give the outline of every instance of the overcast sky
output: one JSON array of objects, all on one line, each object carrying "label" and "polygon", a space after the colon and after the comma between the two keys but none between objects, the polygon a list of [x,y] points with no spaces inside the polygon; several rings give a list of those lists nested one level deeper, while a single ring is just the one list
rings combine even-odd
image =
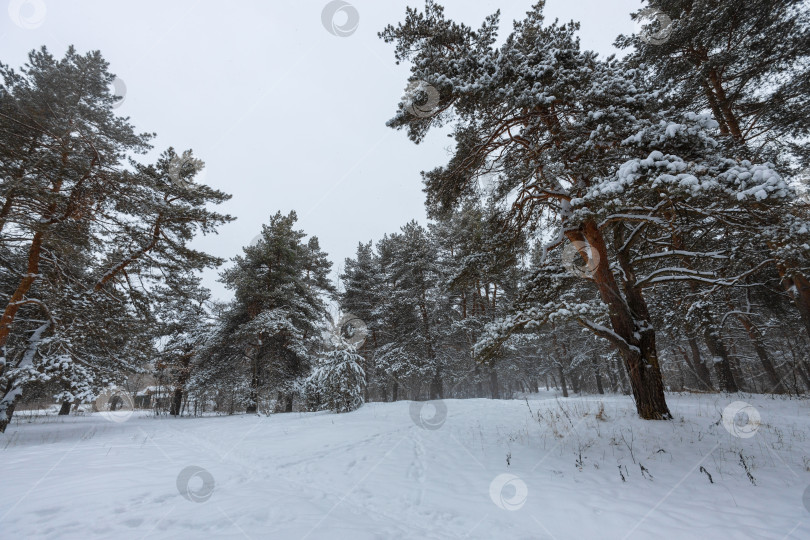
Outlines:
[{"label": "overcast sky", "polygon": [[[338,270],[355,251],[358,241],[376,240],[412,219],[425,222],[420,172],[445,163],[451,140],[437,131],[418,146],[409,141],[405,133],[385,127],[404,91],[408,68],[394,65],[393,46],[384,44],[376,35],[386,24],[401,21],[406,5],[423,6],[422,0],[350,0],[352,6],[334,15],[338,30],[359,20],[355,30],[344,37],[331,34],[322,22],[325,0],[216,1],[6,0],[8,11],[0,17],[1,61],[16,67],[24,63],[27,52],[44,44],[59,57],[71,43],[81,52],[97,48],[111,64],[111,69],[126,85],[125,99],[118,109],[141,131],[156,132],[155,154],[172,145],[179,151],[190,148],[207,163],[203,181],[234,196],[220,210],[239,218],[220,230],[220,234],[195,240],[194,246],[227,259],[235,255],[259,233],[260,227],[275,211],[297,210],[300,228],[318,238]],[[617,35],[635,30],[628,14],[640,7],[640,0],[547,0],[546,18],[581,21],[581,45],[606,55],[616,52],[611,45]],[[503,38],[536,0],[473,1],[444,0],[447,17],[478,27],[485,16],[500,8]],[[220,300],[231,296],[216,280],[217,270],[205,273],[205,283]]]}]

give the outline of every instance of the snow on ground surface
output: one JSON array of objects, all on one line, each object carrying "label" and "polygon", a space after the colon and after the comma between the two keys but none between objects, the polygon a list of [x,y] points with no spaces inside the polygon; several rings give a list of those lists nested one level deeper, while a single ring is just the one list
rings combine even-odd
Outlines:
[{"label": "snow on ground surface", "polygon": [[[385,539],[692,538],[810,538],[810,416],[810,401],[759,396],[668,395],[674,421],[645,422],[636,418],[631,400],[623,395],[558,399],[547,392],[524,400],[448,400],[434,405],[415,402],[371,403],[349,414],[313,413],[171,419],[136,414],[124,422],[113,422],[98,414],[74,417],[38,417],[12,424],[0,441],[0,538],[157,538]],[[720,420],[723,410],[735,400],[752,404],[751,408],[727,426]]]}]

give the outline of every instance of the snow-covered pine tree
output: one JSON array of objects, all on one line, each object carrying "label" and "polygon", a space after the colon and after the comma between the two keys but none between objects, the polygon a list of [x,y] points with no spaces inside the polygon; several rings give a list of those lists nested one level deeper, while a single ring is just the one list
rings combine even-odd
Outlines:
[{"label": "snow-covered pine tree", "polygon": [[[383,277],[388,293],[387,300],[383,307],[383,319],[395,346],[382,351],[379,360],[384,363],[398,366],[397,376],[406,378],[413,377],[418,383],[414,398],[420,397],[423,381],[430,399],[443,398],[443,374],[444,358],[439,349],[438,340],[438,330],[445,322],[445,312],[440,286],[441,280],[437,258],[436,247],[427,230],[413,220],[401,228],[401,232],[386,236],[378,244]],[[410,360],[402,362],[406,357]]]},{"label": "snow-covered pine tree", "polygon": [[234,292],[234,299],[223,312],[219,327],[206,345],[204,366],[201,373],[215,376],[230,372],[238,373],[246,382],[247,395],[242,396],[248,412],[257,412],[261,395],[270,390],[278,391],[277,407],[286,412],[292,411],[294,395],[293,388],[295,382],[309,374],[313,358],[321,344],[321,334],[326,328],[327,307],[325,301],[335,291],[327,276],[331,265],[314,236],[304,243],[305,233],[294,228],[297,218],[294,211],[285,216],[279,212],[272,216],[269,224],[264,226],[259,241],[253,245],[243,248],[244,254],[233,259],[233,266],[222,271],[221,281]]},{"label": "snow-covered pine tree", "polygon": [[155,368],[160,380],[165,380],[172,391],[169,414],[178,417],[182,411],[183,400],[188,398],[188,383],[199,361],[199,355],[212,331],[213,327],[212,315],[209,311],[210,291],[200,285],[201,279],[197,275],[182,275],[169,276],[165,286],[156,287],[156,322],[159,329],[157,333],[162,345]]},{"label": "snow-covered pine tree", "polygon": [[[579,25],[545,25],[542,14],[543,2],[539,2],[498,49],[494,47],[499,15],[491,15],[478,30],[444,19],[443,8],[430,0],[422,13],[409,8],[403,23],[385,28],[380,37],[396,45],[396,60],[412,60],[410,81],[421,81],[435,88],[440,97],[432,115],[414,115],[405,101],[389,124],[393,128],[407,128],[412,139],[420,141],[431,127],[451,120],[455,125],[456,150],[448,165],[424,174],[429,209],[434,215],[456,205],[461,197],[473,191],[479,178],[494,176],[496,197],[512,202],[514,228],[522,230],[541,220],[556,220],[558,232],[548,246],[549,250],[568,241],[589,244],[591,256],[581,253],[594,267],[592,275],[603,308],[600,322],[581,316],[580,322],[619,348],[630,373],[639,414],[648,419],[669,418],[652,327],[644,297],[634,285],[613,274],[604,230],[594,218],[571,224],[571,200],[581,196],[593,180],[617,165],[617,143],[636,131],[645,106],[655,96],[644,94],[639,76],[622,68],[615,60],[599,61],[595,53],[580,50],[575,34]],[[552,288],[565,287],[565,279]]]},{"label": "snow-covered pine tree", "polygon": [[[0,155],[2,249],[14,265],[3,265],[1,282],[6,299],[0,324],[0,433],[4,430],[27,384],[47,375],[53,381],[62,378],[66,392],[59,399],[89,399],[98,388],[123,380],[126,373],[142,369],[145,355],[135,349],[149,347],[150,287],[168,273],[216,266],[220,260],[186,245],[197,232],[209,233],[232,218],[206,209],[209,203],[219,204],[230,197],[205,185],[188,186],[203,165],[188,152],[180,157],[170,148],[152,166],[124,159],[148,151],[150,135],[136,133],[128,121],[113,114],[116,98],[109,88],[114,78],[98,51],[80,55],[71,47],[60,61],[44,49],[30,53],[28,64],[19,72],[2,64],[3,85],[0,89],[0,125],[5,136]],[[177,173],[178,158],[189,165]]]},{"label": "snow-covered pine tree", "polygon": [[[806,101],[810,91],[810,13],[804,0],[648,0],[646,7],[633,15],[638,19],[644,13],[662,13],[671,23],[666,30],[666,39],[650,40],[641,35],[620,36],[616,42],[620,46],[634,49],[628,60],[646,72],[664,92],[667,102],[682,112],[708,111],[717,123],[719,132],[717,139],[731,148],[734,155],[754,161],[771,161],[779,165],[783,175],[810,166],[810,117],[807,113]],[[793,242],[793,236],[801,236],[810,215],[806,205],[795,201],[783,218],[793,220],[792,234],[762,238],[780,275],[783,289],[794,303],[804,324],[806,336],[810,337],[810,266],[804,237]],[[654,26],[661,24],[656,17],[650,24]],[[645,32],[662,30],[649,27]]]},{"label": "snow-covered pine tree", "polygon": [[317,399],[321,407],[339,413],[348,412],[358,409],[364,402],[365,384],[365,373],[362,367],[363,357],[359,355],[353,346],[345,342],[338,344],[319,358],[308,380],[309,386],[317,395]]},{"label": "snow-covered pine tree", "polygon": [[[632,16],[643,21],[644,29],[638,34],[618,37],[616,45],[633,49],[630,61],[648,72],[660,88],[665,89],[667,98],[682,112],[710,111],[718,126],[721,136],[727,136],[736,144],[749,146],[752,155],[761,160],[778,160],[792,152],[806,163],[810,156],[806,139],[810,131],[810,119],[806,112],[806,98],[810,91],[808,64],[810,57],[810,13],[804,0],[646,0],[645,5]],[[664,15],[645,20],[644,15],[652,13]],[[663,32],[660,39],[648,39],[658,32]],[[668,28],[660,28],[662,19]]]}]

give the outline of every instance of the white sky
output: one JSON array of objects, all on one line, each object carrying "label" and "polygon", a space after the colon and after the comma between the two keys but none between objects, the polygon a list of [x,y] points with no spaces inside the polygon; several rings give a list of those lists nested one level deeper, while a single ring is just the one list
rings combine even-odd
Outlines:
[{"label": "white sky", "polygon": [[[406,133],[385,127],[404,91],[408,68],[394,65],[393,50],[375,35],[387,24],[402,20],[406,5],[423,7],[423,0],[350,0],[359,15],[358,30],[348,37],[335,37],[322,26],[321,13],[327,0],[214,1],[6,0],[8,11],[0,14],[0,60],[17,68],[25,61],[27,52],[44,44],[59,58],[70,43],[81,53],[98,48],[128,89],[118,112],[129,117],[139,131],[156,132],[155,153],[173,145],[179,152],[190,147],[206,164],[203,181],[233,195],[231,201],[217,208],[238,218],[215,235],[195,240],[194,246],[228,260],[253,239],[272,213],[297,210],[300,228],[317,237],[338,270],[355,251],[358,241],[376,240],[412,219],[425,222],[420,172],[445,163],[452,140],[437,131],[418,146],[408,141]],[[610,55],[615,36],[635,30],[628,14],[641,6],[640,0],[547,0],[546,18],[580,21],[582,47]],[[444,0],[446,16],[478,27],[485,16],[501,8],[501,38],[511,30],[511,20],[520,19],[536,0],[471,1]],[[205,273],[205,283],[220,300],[231,295],[217,280],[217,270]],[[37,28],[20,28],[13,19],[17,13],[28,19],[45,14]]]}]

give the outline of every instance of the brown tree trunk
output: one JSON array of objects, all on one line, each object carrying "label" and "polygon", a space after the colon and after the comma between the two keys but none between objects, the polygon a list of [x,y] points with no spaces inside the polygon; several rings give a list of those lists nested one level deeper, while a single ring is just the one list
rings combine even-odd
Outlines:
[{"label": "brown tree trunk", "polygon": [[186,351],[179,359],[179,371],[175,382],[175,386],[170,407],[170,415],[175,416],[179,416],[181,413],[181,407],[183,402],[185,387],[190,375],[189,369],[193,352]]},{"label": "brown tree trunk", "polygon": [[710,372],[703,360],[700,352],[700,348],[697,340],[693,334],[691,328],[687,327],[687,332],[689,333],[688,342],[692,355],[692,363],[700,381],[709,391],[713,391],[714,389],[711,378]]},{"label": "brown tree trunk", "polygon": [[808,337],[810,337],[810,283],[803,274],[796,272],[792,274],[788,274],[783,266],[778,266],[782,284],[789,296],[797,307]]},{"label": "brown tree trunk", "polygon": [[723,135],[729,135],[729,128],[717,102],[717,99],[710,87],[709,82],[703,79],[704,92],[715,119],[719,125],[720,133]]},{"label": "brown tree trunk", "polygon": [[732,136],[739,142],[744,142],[744,138],[740,128],[739,123],[733,111],[731,104],[726,95],[720,76],[714,68],[709,73],[711,83],[720,108],[722,110],[725,121]]},{"label": "brown tree trunk", "polygon": [[[257,360],[255,358],[251,360],[252,368],[252,372],[249,397],[249,402],[246,408],[246,414],[256,414],[258,411],[258,387],[259,385]],[[282,396],[279,393],[279,398]]]},{"label": "brown tree trunk", "polygon": [[721,391],[732,393],[738,392],[739,389],[732,372],[731,365],[731,359],[725,344],[717,333],[716,328],[713,323],[709,323],[704,328],[704,339],[709,350],[712,355],[712,360]]},{"label": "brown tree trunk", "polygon": [[[24,305],[24,298],[37,278],[39,273],[39,266],[43,236],[43,232],[36,232],[28,251],[27,268],[15,291],[9,299],[7,305],[0,321],[0,351],[4,348],[8,340],[12,325],[17,313],[22,305]],[[0,376],[3,372],[2,367],[0,367]]]},{"label": "brown tree trunk", "polygon": [[[655,333],[650,321],[648,310],[640,291],[635,285],[635,274],[629,262],[629,257],[619,249],[618,259],[624,273],[624,296],[620,290],[610,268],[607,249],[601,232],[595,222],[588,220],[584,225],[581,233],[571,232],[567,233],[572,241],[585,239],[600,259],[591,263],[593,278],[598,288],[602,300],[608,307],[613,332],[619,339],[611,335],[602,335],[618,346],[629,375],[638,414],[645,419],[667,419],[671,418],[666,402],[655,341]],[[617,227],[614,238],[619,245],[624,243],[622,231]],[[582,253],[583,258],[587,258],[587,254]]]},{"label": "brown tree trunk", "polygon": [[170,415],[179,417],[183,399],[183,388],[179,386],[174,389],[172,396],[172,399],[170,405]]}]

